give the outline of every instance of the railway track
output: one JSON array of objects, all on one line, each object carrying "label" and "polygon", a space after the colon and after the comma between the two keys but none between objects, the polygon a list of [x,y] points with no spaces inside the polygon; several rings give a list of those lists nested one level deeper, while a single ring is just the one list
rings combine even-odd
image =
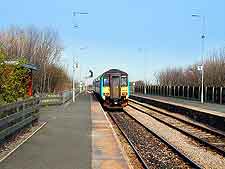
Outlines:
[{"label": "railway track", "polygon": [[200,124],[191,121],[180,117],[173,113],[145,104],[130,99],[129,102],[129,106],[148,115],[170,127],[175,129],[190,137],[191,137],[207,147],[209,147],[225,157],[225,135],[224,133]]},{"label": "railway track", "polygon": [[202,168],[186,156],[163,138],[142,124],[133,117],[129,115],[125,110],[120,112],[109,112],[110,116],[121,132],[127,140],[135,152],[138,157],[144,168]]}]

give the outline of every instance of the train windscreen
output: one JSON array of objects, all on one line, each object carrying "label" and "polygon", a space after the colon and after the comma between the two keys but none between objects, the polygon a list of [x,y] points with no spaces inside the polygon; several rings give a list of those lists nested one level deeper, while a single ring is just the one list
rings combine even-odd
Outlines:
[{"label": "train windscreen", "polygon": [[128,82],[127,84],[128,81],[126,76],[122,76],[121,79],[121,86],[127,86]]},{"label": "train windscreen", "polygon": [[111,89],[112,93],[111,91],[111,98],[119,98],[120,96],[119,92],[121,91],[119,90],[120,84],[120,77],[118,76],[112,76]]},{"label": "train windscreen", "polygon": [[109,77],[104,77],[103,85],[105,86],[109,86]]}]

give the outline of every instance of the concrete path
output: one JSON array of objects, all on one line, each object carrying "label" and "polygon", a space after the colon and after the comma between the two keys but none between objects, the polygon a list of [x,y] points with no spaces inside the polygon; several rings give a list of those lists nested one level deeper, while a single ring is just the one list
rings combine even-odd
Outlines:
[{"label": "concrete path", "polygon": [[46,121],[49,123],[35,135],[27,142],[23,145],[17,150],[7,159],[0,164],[0,169],[87,169],[91,168],[91,129],[90,96],[81,95],[78,98],[77,102],[73,104],[44,108],[42,110],[41,119]]},{"label": "concrete path", "polygon": [[97,101],[95,97],[93,97],[92,100],[91,108],[92,120],[92,169],[129,169],[131,165],[128,161],[128,158],[123,150],[118,138],[109,121],[106,114],[101,107],[100,103]]}]

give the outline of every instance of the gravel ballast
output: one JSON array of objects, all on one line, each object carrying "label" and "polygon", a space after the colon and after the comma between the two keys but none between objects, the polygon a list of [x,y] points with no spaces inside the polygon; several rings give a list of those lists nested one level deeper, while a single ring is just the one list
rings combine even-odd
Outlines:
[{"label": "gravel ballast", "polygon": [[149,167],[150,168],[191,168],[190,166],[183,161],[184,160],[170,148],[160,140],[153,135],[141,125],[134,120],[124,112],[117,112],[115,113],[111,113],[112,116],[116,122],[125,133],[142,157],[142,158]]},{"label": "gravel ballast", "polygon": [[126,154],[129,160],[128,160],[130,164],[132,169],[144,169],[138,158],[132,148],[129,144],[126,139],[121,132],[115,123],[114,123],[109,115],[107,115],[110,120],[110,124],[111,123],[113,127],[115,132],[117,135],[122,147]]},{"label": "gravel ballast", "polygon": [[225,165],[225,158],[222,156],[214,152],[210,151],[209,151],[204,147],[187,136],[181,133],[176,130],[171,128],[149,116],[130,107],[126,107],[125,109],[130,115],[136,119],[141,123],[152,130],[153,131],[163,137],[178,148],[180,151],[184,152],[187,156],[200,165],[204,168],[219,168],[223,169]]},{"label": "gravel ballast", "polygon": [[39,122],[30,128],[26,128],[22,130],[15,135],[10,138],[4,143],[0,145],[0,162],[4,160],[6,157],[7,156],[11,153],[17,148],[21,145],[38,130],[47,123],[45,122]]}]

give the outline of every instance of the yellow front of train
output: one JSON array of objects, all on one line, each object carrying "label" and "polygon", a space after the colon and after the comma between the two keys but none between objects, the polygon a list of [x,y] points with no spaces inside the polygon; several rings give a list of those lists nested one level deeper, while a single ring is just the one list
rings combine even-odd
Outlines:
[{"label": "yellow front of train", "polygon": [[[115,86],[113,86],[109,79],[110,79],[109,77],[105,77],[103,78],[102,87],[102,97],[105,102],[105,105],[108,107],[124,107],[128,105],[129,90],[129,86],[128,77],[126,76],[121,76],[119,82],[120,80],[120,82],[117,89],[116,90],[118,89],[118,97],[115,98],[113,92],[114,89],[115,91]],[[112,80],[111,81],[112,83]]]}]

